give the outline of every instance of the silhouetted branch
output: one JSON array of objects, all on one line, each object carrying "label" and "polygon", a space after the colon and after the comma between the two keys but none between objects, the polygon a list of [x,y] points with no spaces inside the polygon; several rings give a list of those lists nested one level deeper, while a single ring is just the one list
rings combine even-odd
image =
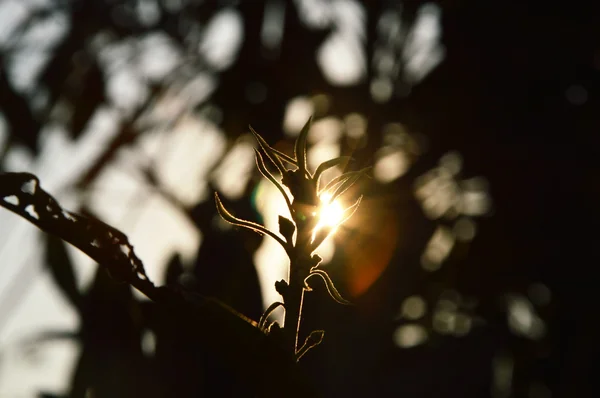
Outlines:
[{"label": "silhouetted branch", "polygon": [[157,287],[148,278],[141,261],[134,253],[133,247],[122,232],[98,220],[63,210],[55,199],[41,188],[37,176],[27,173],[1,173],[0,178],[0,205],[23,217],[44,231],[57,236],[81,250],[110,272],[112,276],[133,286],[154,301],[168,319],[182,322],[194,331],[210,350],[232,366],[241,380],[246,383],[252,394],[265,397],[279,397],[283,395],[291,397],[308,397],[317,395],[305,383],[289,353],[258,328],[256,323],[215,299],[209,298],[168,287]]}]

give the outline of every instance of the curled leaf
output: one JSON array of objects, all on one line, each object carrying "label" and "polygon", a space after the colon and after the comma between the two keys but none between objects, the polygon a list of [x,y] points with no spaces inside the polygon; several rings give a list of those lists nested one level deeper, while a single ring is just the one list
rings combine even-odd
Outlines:
[{"label": "curled leaf", "polygon": [[316,330],[311,332],[309,336],[305,339],[305,343],[303,345],[296,353],[296,362],[312,348],[318,345],[322,342],[325,333],[324,330]]},{"label": "curled leaf", "polygon": [[317,168],[312,179],[316,182],[316,186],[319,187],[320,183],[320,180],[322,173],[331,168],[339,165],[344,163],[348,163],[352,158],[348,156],[342,156],[327,161],[320,164]]},{"label": "curled leaf", "polygon": [[260,318],[258,325],[259,329],[264,330],[269,317],[274,310],[276,309],[280,306],[284,306],[285,305],[281,302],[274,302],[267,308]]},{"label": "curled leaf", "polygon": [[293,211],[291,202],[285,190],[282,185],[267,169],[261,154],[255,149],[256,160],[257,166],[262,175],[274,184],[283,196],[290,211],[290,213]]},{"label": "curled leaf", "polygon": [[305,285],[307,286],[307,290],[312,290],[307,284],[307,280],[312,276],[316,275],[321,277],[325,283],[329,294],[335,301],[341,304],[347,305],[351,305],[352,303],[342,297],[338,290],[335,287],[332,281],[327,272],[321,269],[315,269],[313,268],[308,276],[305,280]]},{"label": "curled leaf", "polygon": [[279,243],[287,250],[287,244],[281,238],[271,231],[270,231],[263,226],[246,220],[239,219],[234,216],[226,210],[221,201],[217,193],[215,191],[215,199],[218,211],[221,217],[226,221],[234,225],[250,229],[260,234],[268,235],[274,239]]},{"label": "curled leaf", "polygon": [[312,115],[306,123],[302,129],[296,141],[295,146],[295,155],[296,159],[299,169],[303,174],[307,171],[306,162],[306,146],[307,138],[310,127],[312,123]]}]

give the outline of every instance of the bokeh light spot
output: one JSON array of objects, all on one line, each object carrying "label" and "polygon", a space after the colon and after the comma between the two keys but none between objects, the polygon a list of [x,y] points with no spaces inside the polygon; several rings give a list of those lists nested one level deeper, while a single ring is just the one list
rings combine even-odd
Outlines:
[{"label": "bokeh light spot", "polygon": [[209,22],[205,30],[203,39],[199,46],[199,50],[204,54],[207,64],[218,70],[224,70],[231,66],[234,62],[243,40],[243,18],[237,10],[233,9],[224,9],[216,14]]},{"label": "bokeh light spot", "polygon": [[534,340],[542,338],[545,334],[545,325],[542,319],[536,314],[532,304],[528,299],[520,295],[508,295],[507,299],[508,309],[508,325],[510,329],[514,334],[529,338]]},{"label": "bokeh light spot", "polygon": [[428,336],[425,328],[420,325],[410,324],[408,325],[404,325],[397,328],[394,333],[393,338],[396,345],[402,348],[410,348],[419,345],[426,341]]},{"label": "bokeh light spot", "polygon": [[409,160],[404,151],[400,150],[388,150],[388,148],[384,148],[376,154],[377,159],[374,166],[373,173],[376,180],[383,183],[388,183],[395,180],[403,175],[409,169]]},{"label": "bokeh light spot", "polygon": [[439,226],[430,239],[421,258],[421,264],[423,268],[428,271],[433,271],[438,270],[441,266],[443,261],[446,259],[454,245],[454,236],[447,227]]},{"label": "bokeh light spot", "polygon": [[157,341],[156,340],[156,334],[151,330],[147,329],[142,332],[141,346],[143,353],[148,357],[154,356]]},{"label": "bokeh light spot", "polygon": [[433,316],[432,323],[433,321],[433,329],[439,333],[444,334],[451,334],[455,331],[456,319],[457,317],[455,312],[447,310],[442,309],[436,311]]},{"label": "bokeh light spot", "polygon": [[347,115],[344,119],[345,124],[346,128],[346,134],[351,138],[356,139],[360,139],[366,135],[367,122],[366,118],[362,115],[357,113],[352,113]]},{"label": "bokeh light spot", "polygon": [[385,77],[379,77],[371,80],[370,90],[371,96],[375,102],[384,103],[390,100],[393,93],[393,86],[392,82],[389,78]]},{"label": "bokeh light spot", "polygon": [[402,304],[402,315],[406,318],[412,320],[416,320],[424,316],[426,311],[427,306],[425,301],[422,297],[414,295],[416,296],[411,296],[405,299]]},{"label": "bokeh light spot", "polygon": [[285,134],[292,137],[298,135],[301,129],[314,112],[314,105],[310,99],[306,97],[296,97],[288,102],[285,113],[283,127]]}]

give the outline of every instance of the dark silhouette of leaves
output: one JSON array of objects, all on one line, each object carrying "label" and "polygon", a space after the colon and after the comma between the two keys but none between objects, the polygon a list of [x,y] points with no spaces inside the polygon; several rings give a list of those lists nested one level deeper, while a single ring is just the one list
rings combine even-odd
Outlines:
[{"label": "dark silhouette of leaves", "polygon": [[[119,279],[138,289],[158,304],[166,323],[185,321],[186,325],[205,343],[204,347],[224,360],[244,383],[254,392],[263,391],[264,397],[276,397],[283,388],[288,389],[294,384],[293,397],[316,396],[300,375],[294,361],[287,352],[276,345],[258,328],[256,323],[219,301],[181,290],[164,287],[157,288],[147,277],[142,264],[135,254],[125,235],[100,221],[65,211],[51,196],[40,188],[38,178],[28,173],[1,173],[0,178],[0,198],[11,196],[18,198],[17,205],[12,201],[0,200],[0,205],[23,217],[46,232],[54,234],[82,250]],[[72,396],[81,396],[83,387],[96,386],[102,396],[113,394],[118,383],[102,387],[96,379],[104,377],[103,372],[111,372],[109,357],[102,357],[106,353],[99,347],[100,353],[90,349],[83,351],[74,379]],[[101,313],[85,318],[82,330],[82,339],[96,339],[96,331],[114,327],[124,334],[118,340],[126,344],[135,344],[139,348],[139,325],[132,328],[118,326],[118,313],[127,314],[130,306],[119,302],[117,313]],[[98,273],[96,285],[100,289],[119,290],[116,295],[111,293],[107,295],[117,301],[130,300],[129,285],[106,282],[106,275]],[[136,353],[129,362],[123,362],[123,371],[116,370],[119,375],[126,375],[125,369],[137,365]],[[106,299],[102,293],[100,298],[92,294],[88,306]],[[118,391],[128,396],[134,391],[125,388]],[[123,322],[130,323],[130,315],[122,315]],[[99,311],[106,307],[101,305]]]}]

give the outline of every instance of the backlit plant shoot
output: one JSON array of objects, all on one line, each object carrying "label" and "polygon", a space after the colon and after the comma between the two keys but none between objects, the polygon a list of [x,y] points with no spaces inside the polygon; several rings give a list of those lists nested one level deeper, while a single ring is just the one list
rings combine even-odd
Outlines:
[{"label": "backlit plant shoot", "polygon": [[[320,266],[322,259],[314,252],[326,238],[357,211],[361,201],[362,195],[350,206],[344,209],[338,199],[367,172],[369,168],[344,173],[334,178],[326,184],[322,184],[322,177],[324,172],[337,166],[347,164],[351,159],[345,156],[335,158],[323,163],[312,173],[307,169],[306,152],[307,138],[311,123],[310,118],[302,129],[295,143],[293,158],[271,147],[255,130],[251,130],[259,144],[260,150],[255,149],[256,163],[261,174],[275,185],[285,200],[291,219],[279,214],[279,230],[280,236],[261,225],[234,217],[224,206],[216,192],[215,197],[218,211],[227,222],[267,235],[274,239],[283,247],[289,258],[290,263],[288,283],[282,280],[275,284],[276,291],[283,297],[283,302],[274,302],[266,310],[259,321],[258,326],[261,330],[278,338],[297,360],[322,341],[324,334],[323,330],[312,331],[305,340],[303,344],[299,346],[299,335],[304,295],[306,291],[312,290],[310,286],[314,279],[322,279],[330,296],[338,303],[347,305],[351,303],[342,297],[325,269]],[[285,310],[284,326],[282,330],[277,322],[269,323],[269,315],[281,305]],[[281,176],[281,181],[268,170],[264,156],[271,161]]]},{"label": "backlit plant shoot", "polygon": [[[344,173],[323,184],[322,177],[325,171],[350,161],[350,157],[340,157],[324,162],[313,173],[307,169],[306,146],[310,118],[296,141],[294,158],[270,147],[261,136],[252,130],[259,144],[260,150],[255,150],[257,166],[261,173],[274,184],[283,196],[291,217],[279,216],[279,235],[258,224],[237,218],[227,211],[215,193],[217,210],[226,221],[271,237],[281,244],[289,257],[290,269],[288,282],[281,280],[274,285],[284,300],[270,305],[256,323],[217,299],[200,295],[177,285],[156,286],[148,277],[143,264],[134,251],[133,246],[122,232],[94,218],[65,210],[51,195],[42,189],[38,177],[29,173],[0,173],[0,205],[26,219],[44,231],[56,236],[78,248],[96,261],[116,280],[133,286],[157,304],[156,308],[168,323],[184,325],[206,343],[206,348],[225,360],[252,391],[260,391],[260,397],[278,397],[282,388],[287,391],[286,396],[295,397],[316,396],[315,392],[297,372],[296,363],[306,352],[320,343],[325,335],[323,330],[312,331],[300,346],[298,342],[304,294],[315,280],[322,279],[332,299],[342,304],[351,304],[341,296],[325,269],[320,267],[321,258],[314,253],[321,243],[356,212],[362,197],[344,209],[339,201],[340,197],[364,175],[369,168]],[[284,328],[269,320],[269,316],[281,305],[285,310]],[[267,168],[264,157],[271,161],[281,176],[281,182]],[[65,282],[74,291],[72,274]]]}]

